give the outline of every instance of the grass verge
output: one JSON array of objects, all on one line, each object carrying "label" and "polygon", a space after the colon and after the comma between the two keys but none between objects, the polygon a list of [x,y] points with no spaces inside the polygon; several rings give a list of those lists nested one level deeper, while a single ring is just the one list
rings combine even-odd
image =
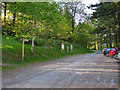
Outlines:
[{"label": "grass verge", "polygon": [[31,49],[31,45],[29,44],[25,44],[25,56],[24,61],[21,60],[22,56],[21,53],[22,55],[22,43],[19,41],[15,40],[15,37],[11,36],[8,36],[2,35],[2,46],[1,44],[0,48],[2,48],[2,63],[6,63],[12,65],[10,66],[2,66],[2,70],[4,71],[16,68],[17,67],[23,66],[28,64],[31,63],[43,62],[49,60],[51,60],[57,58],[63,57],[69,55],[81,54],[92,53],[92,51],[81,46],[80,48],[74,48],[73,52],[71,53],[67,53],[61,54],[59,45],[58,47],[48,47],[34,46],[34,51],[32,54]]}]

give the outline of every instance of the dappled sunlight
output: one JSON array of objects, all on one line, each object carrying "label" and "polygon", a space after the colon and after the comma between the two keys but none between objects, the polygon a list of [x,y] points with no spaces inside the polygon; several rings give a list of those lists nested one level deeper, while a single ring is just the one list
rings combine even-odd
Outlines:
[{"label": "dappled sunlight", "polygon": [[[44,70],[57,70],[59,72],[60,70],[60,73],[63,69],[63,72],[70,71],[71,72],[75,72],[73,71],[77,72],[75,71],[85,73],[92,73],[90,74],[94,73],[92,74],[99,73],[104,73],[102,72],[106,73],[110,73],[108,72],[112,73],[116,73],[120,72],[120,69],[119,71],[117,67],[119,66],[117,65],[99,65],[95,63],[88,63],[90,64],[86,63],[82,64],[80,63],[77,65],[74,64],[78,64],[76,62],[72,64],[73,63],[68,63],[64,62],[66,63],[58,63],[50,65],[41,66],[41,69]],[[111,67],[116,67],[113,69],[109,68]],[[64,68],[59,68],[59,67],[63,67]],[[107,67],[108,68],[103,68],[103,67]],[[71,67],[74,66],[74,68]]]},{"label": "dappled sunlight", "polygon": [[64,68],[60,69],[56,69],[59,70],[63,70],[61,69],[65,70],[76,71],[82,71],[86,72],[84,71],[88,72],[92,71],[93,72],[114,72],[112,73],[116,72],[120,71],[120,70],[116,70],[108,69],[94,69],[90,68],[92,69],[84,68],[86,69],[82,68],[83,69],[75,68]]},{"label": "dappled sunlight", "polygon": [[70,71],[68,70],[66,71],[62,70],[58,70],[58,72],[67,73],[78,74],[79,75],[86,74],[90,75],[91,74],[96,75],[100,75],[98,74],[105,75],[103,74],[108,75],[112,75],[116,76],[117,75],[118,77],[118,73],[106,72],[103,73],[103,72],[90,71],[79,71],[81,72],[77,71],[78,72],[74,71]]},{"label": "dappled sunlight", "polygon": [[3,45],[1,43],[0,48],[13,48],[13,46]]},{"label": "dappled sunlight", "polygon": [[72,66],[71,63],[59,63],[50,65],[41,66],[42,69],[43,67],[43,70],[47,68],[52,69],[52,68],[63,67],[68,66]]},{"label": "dappled sunlight", "polygon": [[[74,65],[72,64],[79,66],[98,66],[98,67],[102,66],[100,67],[104,66],[117,67],[118,67],[118,64],[117,63],[113,65],[112,63],[112,65],[110,64],[106,64],[106,62],[113,62],[114,63],[114,61],[109,61],[101,62],[100,64],[92,62],[82,62],[84,61],[80,62],[81,61],[75,62],[72,61],[68,62],[61,62],[63,63],[59,62],[55,63],[55,65]],[[48,65],[46,66],[41,66],[44,67],[50,67]],[[54,65],[53,63],[52,65]],[[51,66],[51,65],[50,64],[50,66]]]}]

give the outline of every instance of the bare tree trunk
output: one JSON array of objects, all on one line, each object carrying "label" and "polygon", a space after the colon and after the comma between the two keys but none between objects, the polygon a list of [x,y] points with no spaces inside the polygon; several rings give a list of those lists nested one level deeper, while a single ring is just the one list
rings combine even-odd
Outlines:
[{"label": "bare tree trunk", "polygon": [[109,31],[109,47],[112,48],[112,42],[111,31]]},{"label": "bare tree trunk", "polygon": [[72,17],[72,30],[74,36],[74,17]]},{"label": "bare tree trunk", "polygon": [[100,50],[102,50],[102,36],[100,34]]},{"label": "bare tree trunk", "polygon": [[109,48],[109,44],[107,42],[107,48]]},{"label": "bare tree trunk", "polygon": [[33,53],[34,47],[34,41],[35,35],[33,31],[33,33],[32,44],[31,50]]},{"label": "bare tree trunk", "polygon": [[97,42],[98,46],[98,51],[99,49],[99,42]]},{"label": "bare tree trunk", "polygon": [[94,45],[95,51],[96,49],[96,42]]},{"label": "bare tree trunk", "polygon": [[[13,14],[13,26],[15,24],[16,12],[16,10]],[[15,1],[14,6],[16,3]]]},{"label": "bare tree trunk", "polygon": [[118,12],[118,22],[119,26],[118,31],[118,43],[120,43],[120,12]]},{"label": "bare tree trunk", "polygon": [[13,16],[13,26],[15,23],[16,13],[14,11]]},{"label": "bare tree trunk", "polygon": [[118,10],[118,19],[117,17],[119,27],[118,30],[118,43],[120,43],[120,10],[119,12],[120,8],[120,2],[118,2],[118,7],[119,5]]},{"label": "bare tree trunk", "polygon": [[56,37],[54,35],[54,41],[53,45],[55,46],[55,41]]},{"label": "bare tree trunk", "polygon": [[118,36],[116,30],[115,32],[115,43],[117,46],[118,42]]},{"label": "bare tree trunk", "polygon": [[106,37],[106,43],[108,49],[109,47],[109,34],[107,32]]},{"label": "bare tree trunk", "polygon": [[4,23],[6,23],[6,12],[7,4],[8,3],[4,2],[5,6],[4,11]]},{"label": "bare tree trunk", "polygon": [[[35,33],[33,32],[32,44],[31,51],[33,52],[34,47],[34,43]],[[36,27],[36,14],[35,16],[34,25],[34,30]]]}]

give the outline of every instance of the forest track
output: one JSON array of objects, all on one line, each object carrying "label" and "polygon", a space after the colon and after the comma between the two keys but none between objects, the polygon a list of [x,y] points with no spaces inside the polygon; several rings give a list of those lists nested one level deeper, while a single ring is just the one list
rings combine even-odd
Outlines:
[{"label": "forest track", "polygon": [[35,63],[27,65],[23,67],[17,68],[13,70],[6,71],[2,73],[2,84],[3,88],[116,88],[120,87],[117,85],[119,84],[118,79],[118,74],[119,70],[118,69],[118,65],[119,65],[115,59],[106,57],[103,55],[97,52],[90,54],[76,55],[64,57],[65,58],[55,59],[53,60],[40,63]]}]

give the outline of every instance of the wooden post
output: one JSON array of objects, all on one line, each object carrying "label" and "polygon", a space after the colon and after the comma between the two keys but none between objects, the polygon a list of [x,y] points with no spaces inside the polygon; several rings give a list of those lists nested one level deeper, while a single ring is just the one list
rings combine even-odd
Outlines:
[{"label": "wooden post", "polygon": [[70,48],[70,52],[73,52],[73,45],[71,44]]},{"label": "wooden post", "polygon": [[22,61],[24,61],[24,39],[23,37],[22,49]]},{"label": "wooden post", "polygon": [[35,35],[33,31],[33,33],[32,44],[31,50],[33,53],[34,45],[34,39]]},{"label": "wooden post", "polygon": [[69,51],[69,46],[67,44],[67,54]]},{"label": "wooden post", "polygon": [[53,44],[55,47],[55,36],[54,39],[54,44]]}]

